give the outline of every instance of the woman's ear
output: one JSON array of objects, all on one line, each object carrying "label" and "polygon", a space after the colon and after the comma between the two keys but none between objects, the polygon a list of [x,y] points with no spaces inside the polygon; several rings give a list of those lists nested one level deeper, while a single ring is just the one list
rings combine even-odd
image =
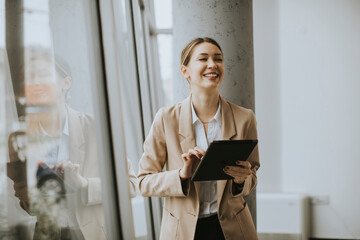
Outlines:
[{"label": "woman's ear", "polygon": [[72,81],[71,77],[68,76],[64,78],[64,83],[62,87],[62,89],[64,92],[68,91],[71,86],[71,81]]},{"label": "woman's ear", "polygon": [[186,68],[186,66],[182,65],[181,64],[181,69],[180,69],[183,76],[187,79],[189,79],[190,76]]}]

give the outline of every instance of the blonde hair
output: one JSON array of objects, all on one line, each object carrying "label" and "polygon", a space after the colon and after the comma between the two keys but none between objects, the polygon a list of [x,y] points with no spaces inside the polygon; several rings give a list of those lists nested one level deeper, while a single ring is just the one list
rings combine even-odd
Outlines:
[{"label": "blonde hair", "polygon": [[222,54],[224,54],[223,53],[219,44],[213,39],[208,37],[203,37],[205,38],[197,38],[188,43],[182,51],[181,54],[181,65],[187,66],[191,58],[192,53],[194,48],[198,45],[202,43],[207,42],[213,44],[218,47]]}]

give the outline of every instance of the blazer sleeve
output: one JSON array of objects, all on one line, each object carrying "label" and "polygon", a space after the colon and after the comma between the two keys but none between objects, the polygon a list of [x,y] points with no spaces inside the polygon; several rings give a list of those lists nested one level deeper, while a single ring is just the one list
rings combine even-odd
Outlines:
[{"label": "blazer sleeve", "polygon": [[95,177],[93,178],[87,178],[88,182],[88,186],[85,188],[81,189],[81,198],[83,203],[88,206],[92,205],[101,204],[102,202],[102,198],[101,181],[99,177]]},{"label": "blazer sleeve", "polygon": [[130,159],[127,158],[128,175],[129,181],[130,194],[131,198],[136,197],[137,193],[137,186],[136,182],[137,182],[136,176],[131,162]]},{"label": "blazer sleeve", "polygon": [[[85,150],[87,153],[86,158],[83,164],[82,174],[88,181],[88,186],[81,189],[81,197],[82,203],[86,206],[96,205],[102,203],[102,192],[100,175],[99,170],[99,161],[100,161],[97,157],[97,140],[95,130],[95,124],[94,119],[91,115],[83,113],[79,113],[79,121],[81,128],[82,133],[84,134],[85,142]],[[76,130],[80,132],[80,129]],[[74,134],[77,132],[73,132]]]},{"label": "blazer sleeve", "polygon": [[[252,174],[248,176],[243,185],[241,191],[237,191],[235,190],[240,188],[233,186],[231,186],[231,188],[234,196],[246,196],[250,194],[255,188],[257,184],[257,178],[256,173],[260,166],[259,158],[258,143],[250,155],[248,159],[248,160],[251,164],[252,168],[251,167]],[[247,124],[246,130],[244,139],[258,139],[257,132],[257,123],[256,121],[254,112],[251,110],[249,110],[249,120]],[[231,180],[231,184],[233,185],[237,184],[232,181]]]},{"label": "blazer sleeve", "polygon": [[149,197],[151,196],[156,197],[185,197],[183,192],[179,173],[180,169],[178,169],[162,172],[162,170],[167,161],[167,148],[165,136],[165,132],[163,114],[164,114],[161,108],[156,115],[149,133],[144,143],[144,152],[139,163],[138,184],[138,188],[142,196]]}]

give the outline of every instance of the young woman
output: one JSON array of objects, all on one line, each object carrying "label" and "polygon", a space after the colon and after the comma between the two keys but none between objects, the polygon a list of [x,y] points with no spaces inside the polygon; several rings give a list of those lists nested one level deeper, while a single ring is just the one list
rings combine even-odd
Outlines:
[{"label": "young woman", "polygon": [[181,56],[181,72],[188,82],[192,94],[182,102],[167,108],[163,108],[156,114],[153,124],[144,144],[144,153],[139,164],[139,189],[143,196],[165,197],[160,239],[217,239],[223,239],[250,240],[257,239],[256,231],[249,210],[243,197],[249,194],[256,186],[256,172],[260,165],[259,161],[258,148],[256,147],[246,162],[237,162],[237,166],[227,166],[222,170],[235,179],[228,180],[201,182],[192,182],[190,179],[210,142],[217,140],[257,139],[256,120],[253,112],[224,100],[218,92],[224,76],[223,53],[218,43],[210,38],[197,38],[190,42],[183,50]]}]

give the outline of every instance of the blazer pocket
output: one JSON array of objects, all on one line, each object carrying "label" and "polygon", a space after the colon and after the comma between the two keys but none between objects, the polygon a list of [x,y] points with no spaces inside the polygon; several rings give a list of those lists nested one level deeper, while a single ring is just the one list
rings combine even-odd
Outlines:
[{"label": "blazer pocket", "polygon": [[250,240],[258,240],[257,234],[256,231],[252,218],[250,211],[245,201],[244,207],[243,209],[239,211],[236,215],[236,220],[237,218],[238,223],[243,235],[243,239]]},{"label": "blazer pocket", "polygon": [[88,223],[81,227],[81,231],[84,237],[84,239],[104,240],[107,239],[103,226],[99,225],[96,221],[92,221]]},{"label": "blazer pocket", "polygon": [[179,222],[179,219],[177,218],[171,213],[166,209],[164,209],[164,215],[162,221],[161,230],[161,234],[160,239],[168,240],[169,239],[177,239],[177,235]]}]

